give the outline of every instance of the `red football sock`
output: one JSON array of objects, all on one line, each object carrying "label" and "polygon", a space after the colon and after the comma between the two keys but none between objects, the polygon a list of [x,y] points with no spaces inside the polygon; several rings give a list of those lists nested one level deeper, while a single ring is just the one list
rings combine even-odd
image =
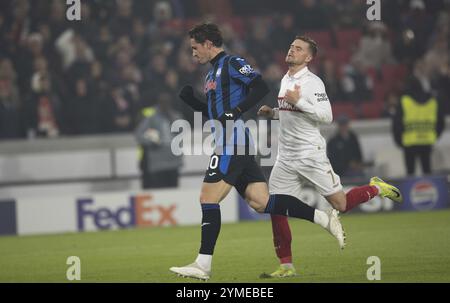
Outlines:
[{"label": "red football sock", "polygon": [[276,215],[271,215],[272,226],[274,247],[275,247],[276,253],[279,259],[281,264],[286,263],[292,263],[291,243],[292,239],[291,232],[288,222],[288,218],[286,216]]},{"label": "red football sock", "polygon": [[346,208],[345,212],[346,212],[352,209],[356,206],[360,204],[368,201],[375,197],[378,193],[378,189],[376,186],[364,185],[366,186],[355,187],[350,190],[346,195],[347,201]]}]

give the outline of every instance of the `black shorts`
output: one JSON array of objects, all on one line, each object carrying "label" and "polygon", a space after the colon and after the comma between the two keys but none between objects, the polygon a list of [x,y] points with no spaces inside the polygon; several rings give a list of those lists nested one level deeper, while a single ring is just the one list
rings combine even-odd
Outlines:
[{"label": "black shorts", "polygon": [[260,182],[267,182],[261,169],[253,155],[219,155],[213,154],[210,159],[209,165],[205,175],[204,182],[207,183],[215,183],[222,180],[236,188],[236,189],[243,198],[245,197],[245,191],[249,183]]}]

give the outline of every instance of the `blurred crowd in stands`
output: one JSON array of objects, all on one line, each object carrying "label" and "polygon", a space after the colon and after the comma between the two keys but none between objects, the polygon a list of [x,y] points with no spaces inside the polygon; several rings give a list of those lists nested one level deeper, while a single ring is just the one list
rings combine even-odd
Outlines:
[{"label": "blurred crowd in stands", "polygon": [[[436,94],[448,114],[450,105],[449,31],[450,25],[450,0],[398,0],[382,1],[380,21],[368,21],[365,14],[369,6],[363,0],[282,0],[272,1],[250,0],[97,0],[81,1],[81,21],[67,21],[66,16],[66,0],[1,0],[0,5],[0,139],[62,136],[104,133],[132,132],[137,125],[141,109],[164,101],[190,121],[194,114],[176,97],[183,84],[193,84],[201,94],[204,73],[208,66],[198,66],[192,59],[187,31],[196,23],[206,21],[216,22],[221,26],[227,51],[244,57],[261,72],[272,91],[261,103],[275,105],[280,81],[285,72],[284,57],[295,34],[306,33],[319,43],[319,54],[310,68],[324,80],[336,116],[343,113],[350,117],[360,119],[389,117],[393,115],[408,76],[414,75],[420,80],[424,88]],[[250,116],[256,117],[256,109]]]}]

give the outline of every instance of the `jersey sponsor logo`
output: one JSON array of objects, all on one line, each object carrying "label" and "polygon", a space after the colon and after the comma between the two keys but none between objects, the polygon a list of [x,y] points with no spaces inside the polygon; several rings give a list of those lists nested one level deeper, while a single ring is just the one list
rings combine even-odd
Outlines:
[{"label": "jersey sponsor logo", "polygon": [[316,95],[317,101],[318,102],[322,102],[329,101],[328,97],[326,93],[314,93],[315,97]]},{"label": "jersey sponsor logo", "polygon": [[207,93],[211,90],[215,90],[217,86],[217,82],[216,81],[208,80],[205,85],[204,92]]},{"label": "jersey sponsor logo", "polygon": [[254,71],[254,70],[251,66],[247,64],[248,65],[245,65],[239,69],[239,72],[243,75],[247,76],[253,73]]},{"label": "jersey sponsor logo", "polygon": [[278,106],[280,111],[290,111],[299,112],[303,112],[303,111],[285,101],[284,102],[284,97],[278,97]]}]

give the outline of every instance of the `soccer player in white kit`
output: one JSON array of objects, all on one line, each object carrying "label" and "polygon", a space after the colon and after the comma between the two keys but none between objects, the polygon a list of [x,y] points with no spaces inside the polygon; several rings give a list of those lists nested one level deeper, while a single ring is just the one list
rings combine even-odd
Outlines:
[{"label": "soccer player in white kit", "polygon": [[[368,201],[378,195],[389,198],[396,202],[402,202],[401,192],[393,186],[386,183],[377,177],[371,178],[369,185],[352,188],[349,192],[345,193],[341,184],[339,176],[335,174],[326,153],[326,142],[319,130],[320,124],[330,124],[333,119],[330,101],[327,95],[323,81],[309,70],[307,66],[317,53],[317,44],[307,36],[296,36],[289,49],[286,59],[289,69],[281,81],[281,85],[278,97],[278,108],[273,109],[265,105],[257,112],[261,116],[280,120],[278,156],[270,176],[269,189],[271,194],[285,194],[298,197],[305,182],[309,182],[337,211],[346,212],[360,204]],[[287,218],[282,216],[271,215],[275,249],[281,265],[271,276],[276,277],[288,277],[296,274],[292,261],[291,244],[291,234]]]}]

